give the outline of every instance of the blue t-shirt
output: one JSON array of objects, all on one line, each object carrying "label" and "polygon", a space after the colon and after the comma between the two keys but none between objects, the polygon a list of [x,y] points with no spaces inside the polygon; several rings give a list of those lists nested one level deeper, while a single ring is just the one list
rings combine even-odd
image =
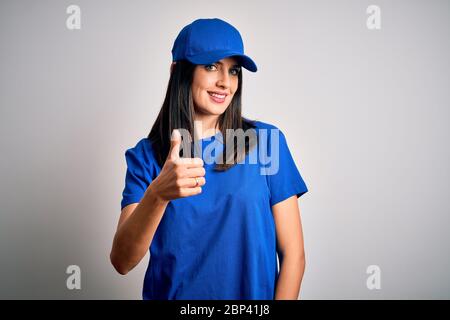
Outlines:
[{"label": "blue t-shirt", "polygon": [[[308,191],[307,187],[298,170],[288,147],[284,134],[273,125],[259,121],[255,121],[258,144],[246,157],[244,161],[223,172],[213,170],[215,164],[211,160],[223,150],[223,138],[220,132],[214,136],[197,141],[204,162],[206,184],[202,188],[202,193],[194,196],[180,198],[170,201],[156,231],[150,247],[150,259],[144,280],[143,299],[161,300],[172,299],[212,299],[249,300],[256,299],[273,300],[278,273],[276,246],[276,230],[271,206],[294,195],[299,197]],[[127,169],[121,209],[129,204],[139,202],[148,186],[162,170],[157,162],[149,139],[145,138],[138,142],[136,146],[126,151]]]}]

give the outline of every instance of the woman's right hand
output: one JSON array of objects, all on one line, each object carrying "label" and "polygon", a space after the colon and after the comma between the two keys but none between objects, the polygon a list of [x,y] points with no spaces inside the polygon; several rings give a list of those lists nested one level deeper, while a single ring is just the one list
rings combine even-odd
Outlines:
[{"label": "woman's right hand", "polygon": [[[160,173],[150,185],[153,193],[162,200],[167,201],[183,197],[193,196],[201,193],[202,189],[201,187],[206,184],[205,175],[205,170],[203,166],[203,160],[200,158],[180,158],[179,154],[181,142],[181,136],[178,130],[174,129],[172,133],[171,138],[171,146],[166,160]],[[198,185],[196,186],[196,177],[198,181]]]}]

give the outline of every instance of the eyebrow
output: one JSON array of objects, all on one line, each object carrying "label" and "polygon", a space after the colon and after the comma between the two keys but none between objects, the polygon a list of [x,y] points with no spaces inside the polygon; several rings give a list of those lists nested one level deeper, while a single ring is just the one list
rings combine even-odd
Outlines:
[{"label": "eyebrow", "polygon": [[[232,68],[237,67],[242,67],[238,64],[236,64],[232,66]],[[223,63],[219,61],[218,61],[215,63],[222,65],[223,65]]]}]

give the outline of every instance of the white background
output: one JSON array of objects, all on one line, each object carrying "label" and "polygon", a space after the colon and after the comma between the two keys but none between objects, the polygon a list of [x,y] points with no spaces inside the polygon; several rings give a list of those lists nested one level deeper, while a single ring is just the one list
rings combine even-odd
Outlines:
[{"label": "white background", "polygon": [[[260,69],[254,74],[244,70],[243,109],[245,116],[274,124],[284,132],[297,165],[309,189],[299,200],[304,232],[307,264],[300,294],[303,299],[385,299],[450,298],[449,177],[449,61],[450,1],[236,1],[22,1],[2,0],[0,4],[0,148],[0,298],[75,299],[140,299],[148,254],[138,267],[124,277],[115,272],[109,261],[109,253],[119,214],[125,175],[125,150],[147,135],[162,104],[169,77],[172,44],[181,28],[198,18],[217,17],[232,23],[243,36],[246,53],[254,59]],[[73,264],[81,266],[81,290],[66,289],[66,267]],[[372,3],[381,7],[381,30],[368,30],[366,8]],[[66,9],[71,3],[81,7],[81,30],[68,30]],[[373,264],[381,267],[381,290],[368,290],[366,268]]]}]

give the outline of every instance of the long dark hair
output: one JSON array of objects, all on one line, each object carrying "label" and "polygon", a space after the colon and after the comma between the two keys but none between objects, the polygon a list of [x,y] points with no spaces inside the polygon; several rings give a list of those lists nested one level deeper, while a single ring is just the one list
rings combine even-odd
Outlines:
[{"label": "long dark hair", "polygon": [[[151,141],[156,157],[158,164],[162,167],[167,157],[171,143],[171,134],[174,129],[187,129],[192,137],[194,136],[194,105],[191,90],[194,72],[196,65],[186,60],[182,60],[177,62],[173,67],[170,77],[164,101],[159,113],[147,138]],[[242,117],[241,112],[242,71],[238,72],[238,87],[229,106],[227,108],[224,113],[219,116],[218,123],[218,127],[222,134],[223,140],[223,147],[222,157],[226,154],[227,146],[226,135],[227,129],[241,129],[245,131],[251,128],[256,128],[253,120]],[[216,163],[214,170],[225,171],[243,159],[254,146],[245,139],[245,148],[239,149],[234,143],[234,154],[232,163],[225,159],[220,163]]]}]

